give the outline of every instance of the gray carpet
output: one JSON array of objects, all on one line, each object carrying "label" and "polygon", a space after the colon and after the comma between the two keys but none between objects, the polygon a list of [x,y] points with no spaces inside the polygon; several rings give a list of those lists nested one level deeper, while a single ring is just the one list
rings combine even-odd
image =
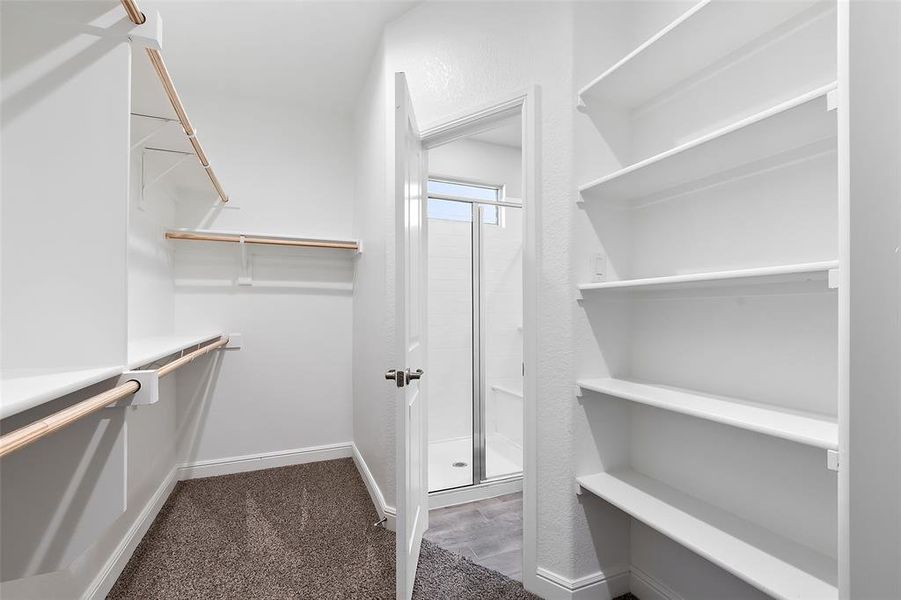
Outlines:
[{"label": "gray carpet", "polygon": [[[351,459],[342,459],[178,483],[107,598],[118,600],[131,598],[168,600],[206,598],[231,599],[394,599],[395,545],[393,532],[371,526],[378,518],[365,487]],[[537,597],[523,590],[521,584],[426,541],[422,547],[414,599],[533,600]]]}]

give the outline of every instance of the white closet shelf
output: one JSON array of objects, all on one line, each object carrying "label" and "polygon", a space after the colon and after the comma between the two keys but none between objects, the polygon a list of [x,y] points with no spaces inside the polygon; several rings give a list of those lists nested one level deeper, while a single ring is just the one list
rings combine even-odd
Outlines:
[{"label": "white closet shelf", "polygon": [[769,31],[816,3],[815,1],[762,3],[756,2],[739,4],[725,0],[704,0],[694,6],[642,44],[578,92],[580,100],[587,104],[598,101],[620,108],[632,108],[640,106]]},{"label": "white closet shelf", "polygon": [[818,448],[836,450],[838,446],[838,424],[835,418],[820,414],[793,410],[772,405],[713,395],[673,387],[648,384],[613,378],[580,379],[577,384],[580,388],[654,407],[767,435]]},{"label": "white closet shelf", "polygon": [[182,229],[167,230],[166,235],[167,239],[178,240],[217,242],[240,243],[242,237],[246,243],[306,247],[346,250],[351,250],[357,253],[361,252],[359,242],[355,240],[349,240],[331,239],[274,234],[253,233],[219,230],[189,229]]},{"label": "white closet shelf", "polygon": [[139,338],[128,342],[128,369],[135,369],[194,346],[217,339],[225,334],[217,331],[209,331],[190,334],[176,334]]},{"label": "white closet shelf", "polygon": [[834,559],[679,491],[667,485],[628,469],[577,477],[577,483],[584,489],[601,498],[765,593],[783,600],[822,600],[839,598],[836,584],[837,564]]},{"label": "white closet shelf", "polygon": [[579,188],[583,199],[626,202],[632,201],[669,190],[681,189],[688,183],[704,181],[716,175],[804,147],[822,149],[817,142],[837,136],[835,112],[829,109],[827,96],[837,85],[833,82],[751,116],[583,185]]},{"label": "white closet shelf", "polygon": [[0,389],[2,397],[0,404],[0,418],[6,418],[34,407],[118,375],[123,371],[122,364],[89,368],[52,369],[14,369],[4,370],[0,382]]},{"label": "white closet shelf", "polygon": [[734,286],[743,285],[770,285],[800,282],[827,283],[829,270],[838,269],[838,261],[817,262],[702,273],[590,283],[578,285],[578,289],[583,292],[592,291],[617,290],[621,291],[636,290],[660,291],[693,288]]}]

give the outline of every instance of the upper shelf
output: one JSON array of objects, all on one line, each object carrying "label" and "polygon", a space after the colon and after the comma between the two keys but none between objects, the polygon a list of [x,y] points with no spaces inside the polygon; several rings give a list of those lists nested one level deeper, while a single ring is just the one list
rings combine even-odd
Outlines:
[{"label": "upper shelf", "polygon": [[824,600],[837,599],[837,565],[834,559],[730,513],[679,491],[669,486],[631,470],[623,470],[577,477],[578,484],[582,487],[765,593],[781,600]]},{"label": "upper shelf", "polygon": [[834,450],[838,448],[838,427],[836,419],[825,415],[791,410],[771,405],[712,395],[665,386],[653,385],[612,378],[597,378],[577,381],[580,388],[671,411],[768,435],[819,448]]},{"label": "upper shelf", "polygon": [[580,187],[580,193],[585,200],[596,200],[628,202],[709,178],[713,176],[804,147],[821,148],[816,142],[837,136],[835,112],[828,109],[827,95],[835,89],[835,83],[831,83],[759,113],[595,180]]},{"label": "upper shelf", "polygon": [[748,285],[771,285],[791,283],[827,283],[829,270],[838,269],[838,261],[824,261],[820,262],[771,266],[755,268],[636,279],[618,280],[584,284],[579,285],[579,291],[610,290],[630,291],[637,290],[659,291],[692,288],[703,288]]},{"label": "upper shelf", "polygon": [[218,338],[225,334],[218,331],[210,331],[194,334],[153,336],[129,341],[128,348],[128,369],[134,369],[152,363],[158,360],[186,349]]},{"label": "upper shelf", "polygon": [[20,369],[4,370],[0,382],[0,390],[2,398],[0,405],[0,418],[5,418],[18,413],[121,374],[122,365],[89,368],[57,369]]},{"label": "upper shelf", "polygon": [[704,0],[683,14],[579,91],[580,100],[587,104],[598,101],[620,108],[637,107],[764,34],[817,2],[756,2],[738,3],[725,0]]}]

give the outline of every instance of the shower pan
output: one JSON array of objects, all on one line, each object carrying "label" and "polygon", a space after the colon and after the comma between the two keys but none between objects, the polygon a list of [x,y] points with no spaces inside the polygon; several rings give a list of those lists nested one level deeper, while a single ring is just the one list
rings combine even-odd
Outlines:
[{"label": "shower pan", "polygon": [[522,214],[520,202],[505,197],[503,186],[443,179],[429,179],[429,318],[430,410],[429,419],[429,492],[434,492],[521,476],[522,466],[523,397],[522,388]]}]

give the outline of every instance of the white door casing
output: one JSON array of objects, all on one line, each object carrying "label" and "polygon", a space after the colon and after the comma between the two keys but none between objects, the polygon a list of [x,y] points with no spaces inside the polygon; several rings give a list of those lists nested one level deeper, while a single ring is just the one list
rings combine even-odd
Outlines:
[{"label": "white door casing", "polygon": [[427,424],[426,379],[418,379],[415,372],[426,364],[427,231],[426,200],[427,154],[424,150],[414,114],[405,75],[395,73],[395,178],[396,242],[396,323],[399,369],[406,372],[397,377],[397,406],[397,515],[396,519],[397,547],[397,600],[411,600],[423,534],[428,525],[427,446]]}]

